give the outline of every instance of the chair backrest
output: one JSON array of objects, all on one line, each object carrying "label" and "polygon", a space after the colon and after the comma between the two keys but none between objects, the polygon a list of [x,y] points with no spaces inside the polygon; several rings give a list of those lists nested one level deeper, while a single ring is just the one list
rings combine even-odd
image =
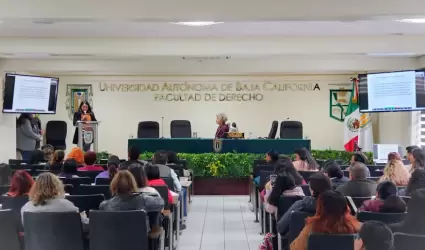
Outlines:
[{"label": "chair backrest", "polygon": [[5,195],[3,194],[7,193],[10,188],[10,186],[8,185],[1,185],[0,188],[0,195]]},{"label": "chair backrest", "polygon": [[11,210],[0,210],[0,250],[19,250],[21,249],[18,231],[19,233],[19,226],[14,218],[14,212]]},{"label": "chair backrest", "polygon": [[260,170],[260,175],[259,190],[263,190],[265,186],[270,179],[270,175],[274,174],[274,171],[268,171],[262,170],[261,172]]},{"label": "chair backrest", "polygon": [[383,213],[363,212],[359,212],[358,214],[357,212],[357,217],[358,221],[363,222],[372,220],[377,221],[379,221],[388,224],[397,223],[403,221],[406,216],[406,213]]},{"label": "chair backrest", "polygon": [[405,203],[408,204],[409,200],[410,202],[411,197],[409,196],[400,196],[400,198],[402,198]]},{"label": "chair backrest", "polygon": [[416,235],[401,233],[394,233],[394,246],[395,246],[394,250],[423,250],[425,245],[425,236],[421,235]]},{"label": "chair backrest", "polygon": [[253,162],[253,169],[255,166],[262,165],[267,165],[267,161],[264,159],[255,159]]},{"label": "chair backrest", "polygon": [[288,241],[289,243],[296,239],[304,227],[305,225],[306,218],[309,217],[313,216],[313,214],[297,211],[293,211],[290,216],[290,220],[288,236]]},{"label": "chair backrest", "polygon": [[260,171],[274,171],[274,166],[270,165],[256,165],[255,167],[254,165],[253,172],[253,176],[254,178],[258,176],[260,176]]},{"label": "chair backrest", "polygon": [[20,232],[23,232],[23,228],[21,220],[21,208],[29,201],[29,197],[28,196],[24,196],[12,197],[4,196],[6,197],[2,197],[2,208],[0,209],[8,209],[12,210],[13,214],[13,218],[15,219],[17,225],[18,225]]},{"label": "chair backrest", "polygon": [[172,178],[170,177],[162,177],[161,180],[162,178],[167,185],[169,189],[169,190],[174,191],[175,191],[174,182]]},{"label": "chair backrest", "polygon": [[303,178],[306,182],[308,182],[310,178],[310,176],[318,172],[314,171],[298,171],[299,173]]},{"label": "chair backrest", "polygon": [[282,123],[281,121],[280,132],[280,138],[289,139],[302,139],[303,137],[303,126],[301,122],[299,121],[283,121]]},{"label": "chair backrest", "polygon": [[116,211],[112,212],[100,211],[92,211],[90,221],[90,250],[114,250],[118,249],[122,250],[145,249],[149,249],[148,244],[148,239],[147,217],[146,212],[142,210],[136,211]]},{"label": "chair backrest", "polygon": [[26,163],[26,161],[24,160],[13,159],[9,159],[8,162],[9,165],[18,165],[18,166],[22,164],[22,163]]},{"label": "chair backrest", "polygon": [[82,228],[80,214],[73,212],[24,212],[25,243],[25,250],[84,250]]},{"label": "chair backrest", "polygon": [[96,179],[95,180],[95,185],[110,185],[110,184],[112,180],[109,178],[98,178]]},{"label": "chair backrest", "polygon": [[137,138],[159,138],[159,123],[155,121],[142,121],[144,122],[139,122],[138,127]]},{"label": "chair backrest", "polygon": [[179,164],[167,164],[167,166],[175,171],[175,172],[178,176],[179,177],[183,177],[184,175],[183,165]]},{"label": "chair backrest", "polygon": [[78,177],[74,178],[60,178],[63,183],[65,184],[69,184],[73,185],[74,189],[74,191],[78,189],[80,185],[85,184],[91,184],[91,179],[88,177]]},{"label": "chair backrest", "polygon": [[354,197],[346,196],[347,202],[351,210],[353,215],[357,213],[358,207],[359,209],[362,205],[364,201],[369,200],[373,197]]},{"label": "chair backrest", "polygon": [[171,138],[191,138],[192,136],[191,124],[190,121],[186,120],[172,120],[170,124],[170,130]]},{"label": "chair backrest", "polygon": [[91,182],[93,183],[97,175],[103,172],[104,171],[78,171],[77,175],[81,177],[86,177],[90,178]]},{"label": "chair backrest", "polygon": [[46,125],[46,130],[45,134],[46,138],[46,144],[49,144],[53,146],[55,150],[60,149],[64,150],[66,147],[67,126],[67,123],[64,121],[48,121]]},{"label": "chair backrest", "polygon": [[92,195],[70,195],[65,197],[66,199],[70,201],[77,207],[78,207],[80,212],[84,211],[89,215],[90,210],[95,210],[99,209],[99,206],[101,202],[105,200],[105,198],[103,194],[96,194]]},{"label": "chair backrest", "polygon": [[308,243],[308,250],[335,250],[339,249],[348,250],[353,250],[354,248],[354,235],[348,234],[318,234],[314,233],[309,236]]},{"label": "chair backrest", "polygon": [[297,196],[281,196],[278,201],[277,208],[277,218],[280,219],[288,210],[295,202],[303,199],[303,197]]},{"label": "chair backrest", "polygon": [[301,187],[303,191],[305,196],[311,196],[311,193],[310,186],[307,184],[299,186]]},{"label": "chair backrest", "polygon": [[271,128],[268,136],[267,139],[275,139],[276,137],[277,132],[278,128],[278,123],[279,125],[278,120],[277,122],[276,120],[272,122]]},{"label": "chair backrest", "polygon": [[73,195],[71,194],[75,194],[73,185],[71,184],[64,184],[64,189],[65,193]]},{"label": "chair backrest", "polygon": [[78,195],[86,195],[103,194],[105,199],[110,199],[112,196],[109,185],[89,185],[83,184],[85,185],[80,185],[77,192]]},{"label": "chair backrest", "polygon": [[166,185],[162,186],[151,186],[157,190],[164,201],[164,210],[166,210],[170,209],[170,205],[168,199],[168,186],[164,186]]}]

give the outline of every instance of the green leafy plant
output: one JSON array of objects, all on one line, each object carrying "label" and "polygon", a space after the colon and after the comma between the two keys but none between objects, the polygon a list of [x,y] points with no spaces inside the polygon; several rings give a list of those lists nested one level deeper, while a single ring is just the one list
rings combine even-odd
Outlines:
[{"label": "green leafy plant", "polygon": [[[179,153],[178,158],[187,160],[188,168],[193,170],[195,176],[204,176],[227,177],[245,177],[250,175],[252,171],[252,164],[255,159],[264,159],[265,154],[232,153],[203,153],[199,154]],[[344,151],[330,150],[312,150],[312,154],[315,159],[325,160],[334,159],[341,160],[348,163],[351,159],[352,153]],[[145,152],[140,155],[140,159],[147,160],[152,159],[153,153],[151,152]],[[365,153],[368,158],[372,160],[372,153]]]},{"label": "green leafy plant", "polygon": [[97,157],[96,163],[100,163],[100,160],[104,159],[108,159],[108,158],[110,155],[110,153],[106,151],[102,151],[97,153],[96,154],[96,159]]}]

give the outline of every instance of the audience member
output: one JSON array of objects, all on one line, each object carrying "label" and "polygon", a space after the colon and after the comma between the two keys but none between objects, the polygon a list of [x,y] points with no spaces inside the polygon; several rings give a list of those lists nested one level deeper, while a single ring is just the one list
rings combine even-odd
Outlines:
[{"label": "audience member", "polygon": [[301,149],[295,151],[295,160],[293,163],[295,168],[299,171],[318,171],[319,167],[317,163],[311,154],[309,150],[305,148],[301,148]]},{"label": "audience member", "polygon": [[77,162],[75,159],[71,158],[66,160],[65,160],[63,164],[61,174],[60,172],[59,177],[63,177],[67,179],[69,179],[78,177],[77,172]]},{"label": "audience member", "polygon": [[358,162],[362,163],[366,165],[368,163],[368,159],[365,154],[364,154],[361,152],[355,152],[352,156],[350,162],[351,166],[352,165],[356,162]]},{"label": "audience member", "polygon": [[13,175],[9,190],[6,194],[6,196],[14,197],[28,195],[28,194],[34,183],[34,181],[32,177],[27,172],[22,170],[18,170]]},{"label": "audience member", "polygon": [[63,163],[65,156],[65,152],[62,150],[56,150],[54,153],[52,158],[51,161],[46,164],[46,168],[50,170],[51,172],[56,173],[60,173],[62,168]]},{"label": "audience member", "polygon": [[91,151],[89,151],[85,153],[84,158],[85,165],[82,167],[78,168],[78,171],[104,171],[103,167],[95,164],[97,160],[97,156],[95,152]]},{"label": "audience member", "polygon": [[375,221],[367,221],[362,224],[358,236],[360,237],[354,241],[354,250],[393,250],[394,238],[391,229],[385,224],[381,222]]},{"label": "audience member", "polygon": [[8,164],[6,164],[2,163],[1,165],[0,163],[0,186],[5,186],[9,185],[12,175],[12,171]]},{"label": "audience member", "polygon": [[144,166],[142,164],[134,163],[128,167],[128,169],[135,179],[138,190],[138,192],[150,193],[159,195],[158,191],[154,188],[148,186],[148,180],[144,170]]},{"label": "audience member", "polygon": [[423,169],[416,169],[412,174],[410,179],[409,180],[407,187],[405,190],[400,190],[399,194],[403,196],[409,196],[416,190],[425,188],[425,170]]},{"label": "audience member", "polygon": [[169,167],[165,165],[167,163],[168,159],[167,153],[168,152],[160,150],[162,151],[157,151],[153,156],[152,162],[156,164],[156,165],[159,169],[161,178],[172,178],[174,185],[174,189],[176,192],[180,192],[182,188],[180,181],[177,175],[174,170]]},{"label": "audience member", "polygon": [[[147,163],[145,166],[145,170],[144,168],[148,181],[148,185],[151,186],[167,186],[167,185],[160,177],[160,171],[157,165],[152,163]],[[168,198],[169,204],[172,204],[173,202],[173,197],[172,193],[168,188]]]},{"label": "audience member", "polygon": [[134,147],[129,148],[128,155],[128,160],[120,164],[119,169],[120,170],[127,170],[130,165],[134,163],[137,163],[145,165],[148,162],[139,160],[140,154],[140,152],[138,148],[133,146]]},{"label": "audience member", "polygon": [[[23,220],[24,218],[23,214],[26,212],[74,212],[78,213],[79,209],[71,202],[65,199],[65,194],[63,185],[61,181],[54,174],[50,173],[44,173],[39,175],[29,194],[29,201],[22,207],[21,211],[23,224],[25,225]],[[86,232],[88,229],[88,219],[85,212],[81,213],[81,217],[83,225],[83,228]]]},{"label": "audience member", "polygon": [[407,204],[407,213],[404,221],[389,225],[393,233],[399,232],[404,233],[412,234],[425,235],[425,217],[423,213],[425,206],[425,189],[419,189],[414,191],[411,195],[411,199]]},{"label": "audience member", "polygon": [[280,219],[277,224],[278,231],[282,236],[288,232],[290,220],[291,213],[295,211],[300,211],[313,214],[316,212],[316,201],[320,194],[324,192],[332,189],[332,185],[330,179],[322,173],[316,173],[311,175],[309,181],[310,188],[311,190],[312,196],[305,196],[301,201],[296,201]]},{"label": "audience member", "polygon": [[103,172],[96,176],[96,180],[98,178],[110,179],[112,180],[116,173],[117,173],[120,162],[120,160],[118,156],[114,155],[110,155],[108,158],[107,165],[107,170]]},{"label": "audience member", "polygon": [[346,183],[350,180],[348,177],[344,176],[344,174],[338,163],[334,161],[330,161],[332,162],[328,162],[324,169],[325,173],[330,179],[334,188],[338,187]]},{"label": "audience member", "polygon": [[361,224],[357,220],[356,218],[352,216],[345,197],[340,192],[329,190],[322,193],[318,198],[317,209],[316,213],[314,217],[307,218],[305,227],[304,228],[296,239],[291,243],[290,248],[292,250],[307,250],[308,237],[313,233],[340,234],[354,234],[359,232]]},{"label": "audience member", "polygon": [[411,164],[410,173],[412,173],[417,169],[424,169],[425,167],[425,151],[419,148],[417,148],[411,151],[413,152],[411,153],[412,157],[410,157],[411,161]]},{"label": "audience member", "polygon": [[401,156],[400,157],[399,153],[395,152],[390,152],[388,155],[388,162],[396,160],[397,161],[402,161]]},{"label": "audience member", "polygon": [[152,194],[156,196],[147,195],[144,193],[139,193],[136,182],[132,174],[127,170],[120,170],[114,177],[110,185],[111,192],[113,196],[110,200],[105,201],[100,204],[99,210],[112,211],[144,210],[147,212],[161,211],[164,207],[164,203],[163,199],[159,195]]},{"label": "audience member", "polygon": [[[178,165],[182,165],[176,153],[177,152],[172,151],[168,151],[167,154],[167,165],[174,165],[172,164]],[[183,165],[183,175],[184,177],[188,177],[192,174],[187,170],[187,166]]]},{"label": "audience member", "polygon": [[397,160],[389,160],[384,169],[383,174],[379,180],[379,182],[385,181],[389,181],[393,182],[396,186],[406,186],[408,183],[410,178],[410,174],[409,172],[402,162],[403,161]]},{"label": "audience member", "polygon": [[272,214],[276,212],[279,199],[282,196],[296,196],[305,197],[304,193],[301,187],[295,185],[294,179],[290,175],[285,174],[281,175],[278,175],[275,182],[271,182],[272,188],[270,193],[265,195],[266,207],[266,211]]},{"label": "audience member", "polygon": [[40,150],[36,149],[37,150],[33,150],[30,155],[30,159],[29,159],[28,163],[32,165],[44,165],[46,163],[44,157],[44,152]]},{"label": "audience member", "polygon": [[407,208],[407,206],[404,200],[400,197],[396,195],[391,195],[385,199],[384,203],[381,207],[379,211],[381,213],[405,213]]},{"label": "audience member", "polygon": [[[271,150],[267,152],[265,156],[265,159],[268,165],[273,166],[274,166],[275,170],[275,172],[277,175],[276,171],[279,160],[279,154],[277,151]],[[258,185],[260,182],[260,176],[256,176],[254,179],[254,183]]]},{"label": "audience member", "polygon": [[35,150],[37,141],[41,141],[42,137],[38,132],[38,130],[33,129],[32,124],[33,119],[31,114],[25,113],[21,114],[17,120],[16,142],[16,146],[17,150],[21,153],[22,159],[27,162],[29,161],[31,156],[31,152]]},{"label": "audience member", "polygon": [[405,166],[408,168],[409,171],[409,173],[412,167],[413,158],[412,151],[416,149],[420,149],[421,148],[415,145],[410,146],[406,147],[407,157],[408,161],[409,159],[410,164]]},{"label": "audience member", "polygon": [[74,147],[71,151],[67,156],[67,159],[74,159],[77,163],[77,165],[83,165],[84,163],[84,152],[78,147]]},{"label": "audience member", "polygon": [[43,151],[44,155],[44,161],[46,162],[50,162],[53,157],[54,149],[54,147],[52,145],[48,144],[41,146],[41,150]]},{"label": "audience member", "polygon": [[345,196],[358,197],[370,197],[374,195],[376,191],[377,186],[376,182],[371,180],[367,179],[368,173],[368,168],[363,163],[355,161],[349,169],[350,181],[338,187],[336,190],[340,192]]},{"label": "audience member", "polygon": [[[380,183],[377,187],[376,194],[376,199],[366,200],[360,208],[359,211],[376,212],[381,212],[381,209],[387,199],[393,196],[397,196],[397,188],[393,182],[389,181],[385,181]],[[391,199],[386,204],[385,210],[388,211],[388,210],[395,211],[399,213],[405,212],[406,207],[405,203],[403,207],[399,207],[400,205],[397,200]]]}]

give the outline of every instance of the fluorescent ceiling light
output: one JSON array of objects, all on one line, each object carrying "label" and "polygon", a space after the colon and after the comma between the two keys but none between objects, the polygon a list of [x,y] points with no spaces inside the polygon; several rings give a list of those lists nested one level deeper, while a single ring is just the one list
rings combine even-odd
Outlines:
[{"label": "fluorescent ceiling light", "polygon": [[409,56],[414,56],[417,54],[415,53],[367,53],[368,56],[375,56],[379,57],[379,56],[384,57],[395,56],[393,57],[401,56],[399,57],[406,56],[404,57]]},{"label": "fluorescent ceiling light", "polygon": [[405,19],[397,20],[398,22],[413,23],[425,23],[425,18],[420,18],[418,19]]},{"label": "fluorescent ceiling light", "polygon": [[188,26],[199,27],[204,26],[208,26],[218,24],[224,23],[222,22],[205,21],[199,22],[174,22],[171,24],[183,25]]}]

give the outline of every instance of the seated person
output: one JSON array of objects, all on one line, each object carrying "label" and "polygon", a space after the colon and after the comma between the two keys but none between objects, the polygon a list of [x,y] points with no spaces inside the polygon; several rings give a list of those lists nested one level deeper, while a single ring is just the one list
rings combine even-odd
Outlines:
[{"label": "seated person", "polygon": [[359,162],[354,162],[349,169],[350,181],[338,187],[336,190],[343,194],[344,196],[359,197],[370,197],[374,195],[376,191],[377,186],[376,182],[371,180],[367,179],[368,173],[368,168],[363,163]]},{"label": "seated person", "polygon": [[54,151],[54,147],[52,145],[48,144],[41,146],[41,150],[43,151],[44,157],[44,162],[50,162],[53,156]]},{"label": "seated person", "polygon": [[268,213],[275,214],[277,210],[278,201],[281,196],[296,196],[305,197],[304,193],[301,187],[295,185],[295,182],[291,175],[284,174],[282,175],[278,175],[275,182],[270,184],[273,186],[272,190],[270,194],[266,194],[265,197],[266,204],[265,208]]},{"label": "seated person", "polygon": [[227,134],[229,131],[229,127],[226,123],[228,119],[226,115],[223,113],[221,113],[216,115],[216,123],[219,125],[216,131],[215,137],[216,139],[227,138]]},{"label": "seated person", "polygon": [[397,160],[389,160],[384,169],[383,173],[384,174],[380,177],[379,182],[385,181],[389,181],[393,182],[396,186],[406,186],[408,183],[410,178],[410,174],[407,169],[402,162],[403,161]]},{"label": "seated person", "polygon": [[148,180],[146,174],[144,170],[144,166],[142,164],[134,163],[129,166],[128,171],[132,174],[135,179],[137,186],[139,192],[144,193],[148,193],[158,195],[160,195],[158,191],[155,188],[148,186]]},{"label": "seated person", "polygon": [[316,211],[316,199],[324,192],[332,189],[331,181],[324,174],[320,173],[316,173],[310,176],[310,183],[309,183],[312,195],[313,196],[306,196],[301,200],[294,203],[282,217],[278,220],[277,227],[278,231],[281,235],[285,235],[289,229],[290,219],[291,213],[295,211],[299,211],[314,214]]},{"label": "seated person", "polygon": [[65,152],[62,150],[56,150],[54,153],[52,158],[51,161],[46,164],[46,168],[52,172],[53,173],[57,174],[61,172],[62,166],[65,156]]},{"label": "seated person", "polygon": [[144,210],[147,212],[153,212],[162,210],[164,206],[164,202],[162,198],[157,195],[153,194],[153,196],[143,193],[139,193],[136,182],[132,174],[127,170],[120,170],[115,176],[112,181],[110,185],[111,192],[113,196],[111,199],[102,202],[99,207],[99,210],[112,211]]},{"label": "seated person", "polygon": [[348,177],[345,177],[343,172],[338,163],[334,161],[332,161],[327,164],[324,169],[325,173],[330,179],[334,188],[344,184],[350,180]]},{"label": "seated person", "polygon": [[385,202],[387,203],[385,209],[386,211],[390,210],[396,213],[405,213],[406,206],[404,203],[404,207],[398,207],[400,206],[399,202],[395,199],[391,199],[386,202],[388,198],[393,196],[397,196],[397,188],[394,183],[389,181],[385,181],[380,183],[377,187],[376,194],[376,198],[374,199],[364,201],[362,206],[359,209],[359,211],[374,212],[380,212]]},{"label": "seated person", "polygon": [[404,221],[397,223],[389,225],[393,233],[397,233],[397,232],[410,234],[425,235],[425,217],[423,213],[425,206],[425,189],[419,189],[414,191],[411,195],[411,199],[407,204],[407,213]]},{"label": "seated person", "polygon": [[74,159],[77,163],[77,165],[83,165],[84,163],[84,153],[80,148],[76,147],[75,146],[67,156],[67,159]]},{"label": "seated person", "polygon": [[[176,152],[172,151],[168,151],[167,154],[167,165],[171,165],[176,164],[174,165],[179,165],[181,164],[177,155]],[[187,170],[187,166],[184,170],[183,168],[184,176],[184,177],[188,177],[192,174]],[[184,164],[183,167],[185,167]]]},{"label": "seated person", "polygon": [[398,196],[396,195],[392,195],[385,199],[384,203],[381,207],[379,211],[381,213],[405,213],[407,208],[407,206],[404,200]]},{"label": "seated person", "polygon": [[124,162],[119,165],[119,170],[123,170],[121,169],[127,170],[130,165],[134,163],[139,163],[144,165],[148,162],[140,160],[139,161],[140,153],[140,152],[138,148],[134,146],[130,148],[129,147],[128,156],[128,160]]},{"label": "seated person", "polygon": [[[25,226],[24,219],[24,212],[38,212],[36,213],[45,212],[79,212],[79,208],[74,205],[71,201],[65,199],[65,193],[63,185],[61,181],[54,174],[50,173],[43,173],[38,176],[34,185],[29,194],[29,201],[23,206],[21,210],[22,218],[23,225]],[[84,211],[81,215],[81,219],[83,224],[83,230],[88,232],[88,225],[89,221]]]},{"label": "seated person", "polygon": [[350,165],[352,165],[356,162],[358,162],[362,163],[366,165],[368,163],[368,159],[366,155],[361,152],[354,152],[352,156],[350,161]]},{"label": "seated person", "polygon": [[44,152],[40,150],[37,149],[33,151],[32,150],[29,161],[28,163],[32,165],[45,165],[46,163],[45,159],[44,158]]},{"label": "seated person", "polygon": [[411,195],[415,190],[425,188],[425,170],[423,169],[416,169],[412,174],[407,185],[406,189],[400,190],[399,193],[400,196],[411,196]]},{"label": "seated person", "polygon": [[377,221],[367,221],[362,224],[358,236],[360,237],[354,241],[354,250],[393,250],[394,238],[391,229],[385,224],[381,222]]},{"label": "seated person", "polygon": [[291,243],[290,248],[292,250],[307,250],[307,245],[310,234],[314,233],[337,234],[354,234],[359,232],[361,224],[356,218],[352,216],[345,197],[339,192],[329,190],[322,193],[318,198],[317,209],[315,216],[307,218],[305,226],[297,238]]},{"label": "seated person", "polygon": [[[266,153],[265,159],[268,165],[275,166],[276,166],[279,160],[279,153],[277,151],[271,150]],[[254,178],[254,182],[257,186],[260,182],[260,176],[258,176]]]},{"label": "seated person", "polygon": [[412,150],[411,156],[409,159],[409,160],[411,163],[411,167],[409,172],[412,173],[417,169],[424,169],[425,167],[425,151],[420,148],[417,148]]},{"label": "seated person", "polygon": [[[144,168],[148,181],[148,186],[167,186],[167,185],[160,177],[160,171],[157,165],[156,165],[152,163],[147,163],[145,166],[145,170]],[[173,196],[172,192],[168,189],[168,200],[169,204],[172,204],[173,202]]]},{"label": "seated person", "polygon": [[309,151],[305,148],[301,148],[301,149],[295,151],[295,161],[293,162],[294,166],[297,170],[298,171],[318,171],[319,167],[319,166]]},{"label": "seated person", "polygon": [[96,176],[96,180],[97,178],[108,179],[113,179],[118,170],[119,165],[120,163],[120,159],[115,155],[111,155],[108,157],[107,166],[107,170],[103,172]]},{"label": "seated person", "polygon": [[159,168],[160,176],[162,178],[172,178],[174,185],[174,189],[176,192],[180,192],[182,188],[180,181],[177,175],[174,170],[169,167],[164,164],[166,164],[168,160],[168,156],[166,151],[157,151],[153,156],[152,162]]},{"label": "seated person", "polygon": [[414,171],[411,171],[412,167],[412,162],[414,161],[412,153],[414,151],[412,150],[419,149],[421,148],[415,145],[413,145],[411,146],[406,147],[407,157],[408,161],[409,159],[410,164],[408,165],[406,165],[406,167],[409,171],[409,173],[411,173]]},{"label": "seated person", "polygon": [[34,183],[34,180],[26,171],[22,170],[18,170],[13,174],[12,179],[9,190],[5,195],[8,196],[12,197],[27,196],[31,189]]},{"label": "seated person", "polygon": [[400,153],[394,152],[390,152],[388,155],[388,162],[396,160],[398,161],[402,161],[402,159],[400,155],[398,154]]},{"label": "seated person", "polygon": [[89,151],[85,153],[84,158],[85,165],[82,167],[78,168],[78,171],[104,171],[103,167],[102,167],[98,165],[94,165],[96,162],[97,158],[96,153],[92,151]]},{"label": "seated person", "polygon": [[77,162],[75,159],[71,158],[64,161],[61,172],[58,177],[62,177],[68,179],[80,177],[76,174],[78,173],[77,168]]}]

